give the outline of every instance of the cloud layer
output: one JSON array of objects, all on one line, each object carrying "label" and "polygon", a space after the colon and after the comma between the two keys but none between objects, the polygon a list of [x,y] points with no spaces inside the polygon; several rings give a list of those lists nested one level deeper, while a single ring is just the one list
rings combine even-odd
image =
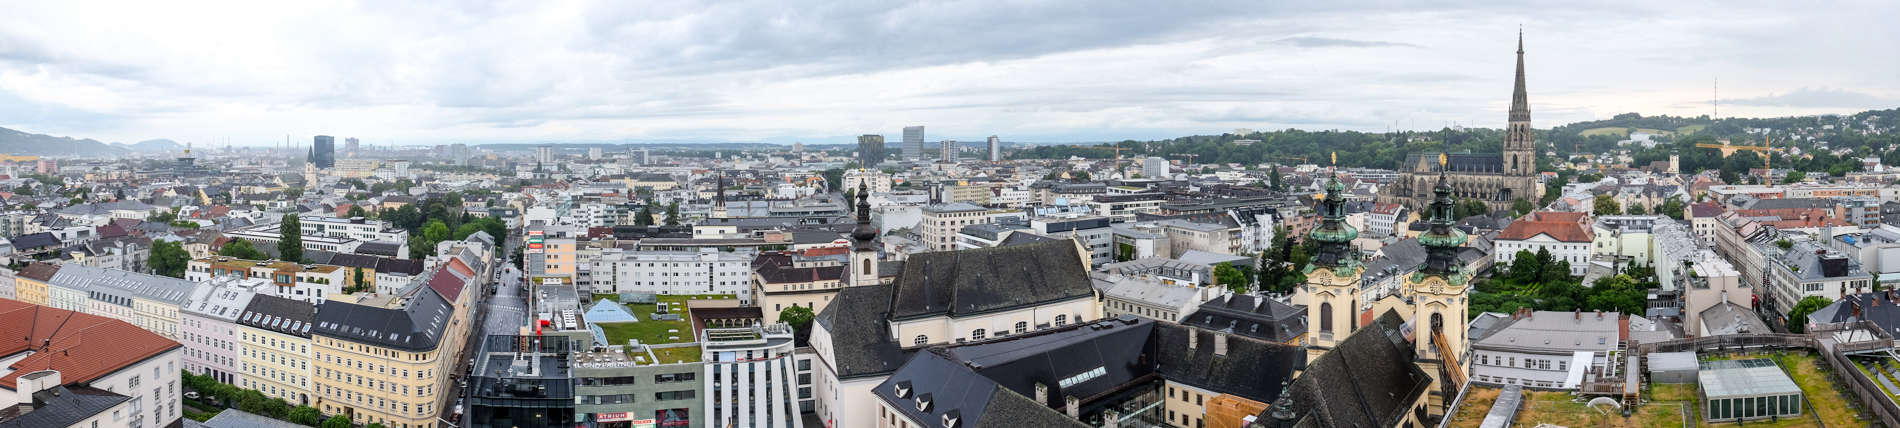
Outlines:
[{"label": "cloud layer", "polygon": [[1518,27],[1524,26],[1534,119],[1540,127],[1628,112],[1706,114],[1714,79],[1721,78],[1724,115],[1783,115],[1893,107],[1900,94],[1899,59],[1900,37],[1884,19],[1900,15],[1900,4],[1823,8],[1794,5],[1594,4],[1552,3],[1489,7],[1419,7],[1407,3],[1295,6],[1240,2],[1185,2],[1164,7],[1141,1],[1053,2],[599,2],[502,2],[454,8],[393,2],[293,5],[41,2],[12,5],[0,20],[0,127],[130,142],[150,138],[260,145],[322,133],[355,136],[374,144],[465,142],[643,140],[844,142],[864,132],[894,135],[905,125],[926,124],[932,138],[978,139],[993,133],[1014,141],[1078,141],[1161,137],[1249,128],[1423,129],[1452,124],[1502,126]]}]

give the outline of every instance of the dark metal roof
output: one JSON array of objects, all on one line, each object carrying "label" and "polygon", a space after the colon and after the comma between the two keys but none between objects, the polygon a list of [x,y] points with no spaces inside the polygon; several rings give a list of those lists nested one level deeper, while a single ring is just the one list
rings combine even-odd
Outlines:
[{"label": "dark metal roof", "polygon": [[434,291],[417,290],[401,309],[380,308],[328,300],[318,307],[317,327],[311,333],[370,345],[409,351],[425,351],[435,348],[453,310],[449,303]]},{"label": "dark metal roof", "polygon": [[885,318],[889,314],[891,288],[880,286],[844,287],[829,305],[815,317],[815,321],[832,335],[832,349],[836,350],[833,363],[838,377],[847,379],[889,373],[895,370],[913,355],[916,351],[903,349],[889,338],[888,325]]},{"label": "dark metal roof", "polygon": [[1306,334],[1308,327],[1305,322],[1306,309],[1292,306],[1273,300],[1250,295],[1229,294],[1202,304],[1194,313],[1181,318],[1181,323],[1216,331],[1221,331],[1271,342],[1284,343]]},{"label": "dark metal roof", "polygon": [[892,320],[936,315],[967,315],[1093,296],[1093,287],[1075,244],[1069,240],[1051,240],[1025,244],[956,251],[923,253],[911,256],[893,284]]},{"label": "dark metal roof", "polygon": [[316,306],[309,303],[270,295],[259,294],[254,297],[239,315],[236,322],[243,325],[300,337],[308,337],[316,319]]},{"label": "dark metal roof", "polygon": [[131,397],[89,387],[74,387],[58,386],[53,388],[32,394],[32,402],[33,410],[24,414],[18,414],[19,406],[11,406],[0,410],[0,428],[28,428],[78,426],[81,422],[105,412],[122,403],[131,399]]},{"label": "dark metal roof", "polygon": [[[1413,410],[1411,406],[1429,389],[1431,378],[1414,363],[1415,356],[1399,331],[1403,321],[1396,313],[1388,312],[1374,323],[1350,335],[1333,349],[1312,362],[1297,380],[1292,382],[1291,390],[1298,426],[1347,427],[1395,426]],[[1271,420],[1273,408],[1269,408],[1257,416],[1261,420]]]}]

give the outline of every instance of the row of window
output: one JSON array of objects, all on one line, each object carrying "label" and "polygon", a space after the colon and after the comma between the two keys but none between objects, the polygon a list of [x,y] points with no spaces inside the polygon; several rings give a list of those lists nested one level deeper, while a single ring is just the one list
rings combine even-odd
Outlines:
[{"label": "row of window", "polygon": [[[973,329],[971,335],[971,340],[980,340],[985,339],[988,335],[987,329]],[[1014,334],[1020,334],[1025,333],[1030,325],[1025,321],[1019,321],[1014,326]],[[1062,327],[1068,324],[1068,315],[1057,315],[1054,319],[1054,327]],[[928,335],[916,335],[913,342],[914,346],[921,346],[929,344]],[[1001,331],[994,333],[998,337],[1006,336],[1008,332]]]}]

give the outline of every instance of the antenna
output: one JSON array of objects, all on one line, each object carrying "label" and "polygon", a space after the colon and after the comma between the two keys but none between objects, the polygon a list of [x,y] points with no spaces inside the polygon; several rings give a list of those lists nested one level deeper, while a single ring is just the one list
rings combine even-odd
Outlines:
[{"label": "antenna", "polygon": [[1711,101],[1712,107],[1711,121],[1719,117],[1719,77],[1713,78],[1712,87],[1712,97]]}]

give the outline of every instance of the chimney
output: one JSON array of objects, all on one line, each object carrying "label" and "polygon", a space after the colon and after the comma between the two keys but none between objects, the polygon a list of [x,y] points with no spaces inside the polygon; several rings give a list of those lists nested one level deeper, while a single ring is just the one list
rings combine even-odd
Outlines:
[{"label": "chimney", "polygon": [[1219,356],[1225,356],[1227,352],[1227,335],[1224,333],[1216,333],[1214,336],[1214,355]]},{"label": "chimney", "polygon": [[1576,321],[1581,321],[1581,314],[1580,310],[1574,310],[1573,313],[1573,317],[1574,317]]},{"label": "chimney", "polygon": [[1189,329],[1189,340],[1187,345],[1189,350],[1193,350],[1197,348],[1198,338],[1198,331],[1195,331],[1195,329]]},{"label": "chimney", "polygon": [[1596,319],[1599,321],[1603,320],[1603,313],[1600,309],[1595,312]]},{"label": "chimney", "polygon": [[62,385],[62,378],[60,372],[55,370],[42,370],[21,375],[16,380],[16,387],[17,413],[23,415],[35,410],[33,395],[44,390],[56,388]]},{"label": "chimney", "polygon": [[1066,413],[1070,418],[1079,420],[1080,402],[1078,398],[1072,395],[1067,395],[1065,398],[1065,407]]},{"label": "chimney", "polygon": [[1049,388],[1046,384],[1040,383],[1036,383],[1034,386],[1034,398],[1038,404],[1045,406],[1048,404],[1048,398]]},{"label": "chimney", "polygon": [[1112,408],[1103,411],[1103,423],[1102,428],[1119,428],[1119,421],[1120,417],[1119,413]]}]

